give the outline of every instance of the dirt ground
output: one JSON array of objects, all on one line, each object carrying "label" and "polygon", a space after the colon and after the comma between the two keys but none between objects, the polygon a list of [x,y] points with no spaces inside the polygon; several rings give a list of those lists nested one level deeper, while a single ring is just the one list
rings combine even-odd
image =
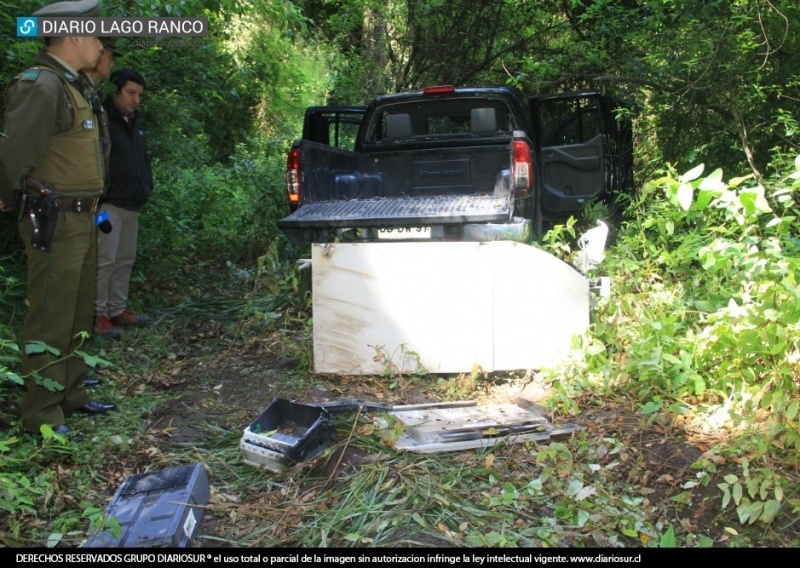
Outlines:
[{"label": "dirt ground", "polygon": [[[281,350],[282,338],[277,335],[237,342],[234,348],[226,348],[218,341],[220,330],[208,322],[199,326],[189,326],[176,332],[176,342],[184,347],[173,360],[171,370],[139,378],[128,385],[129,392],[134,393],[145,384],[176,396],[146,416],[144,426],[149,438],[166,448],[191,446],[207,437],[210,428],[238,433],[263,412],[273,398],[283,397],[299,401],[356,398],[394,403],[414,403],[435,401],[436,394],[419,383],[407,383],[390,391],[379,378],[318,376],[310,383],[299,385],[289,372],[299,363]],[[616,402],[612,407],[599,408],[587,400],[587,408],[573,419],[593,437],[616,439],[641,457],[618,471],[620,477],[642,487],[651,506],[674,512],[674,519],[687,531],[713,536],[715,546],[727,546],[732,533],[726,527],[738,526],[733,507],[721,510],[722,494],[716,486],[719,481],[693,487],[687,507],[684,484],[697,478],[692,465],[719,440],[683,425],[662,423],[642,416],[634,406]],[[529,373],[513,378],[482,377],[474,387],[474,398],[479,404],[516,401],[520,398],[539,403],[548,395],[548,388],[537,374]],[[783,534],[759,526],[757,546],[786,546],[800,531],[800,526],[795,520]],[[204,535],[229,534],[231,527],[215,516],[203,526]],[[349,448],[339,465],[357,468],[359,461],[368,458]],[[202,546],[215,546],[212,538]]]},{"label": "dirt ground", "polygon": [[[225,337],[227,326],[210,321],[175,326],[167,358],[160,354],[151,370],[143,373],[125,373],[126,357],[149,357],[141,349],[130,347],[137,341],[107,343],[109,359],[116,361],[116,367],[99,372],[121,395],[133,397],[146,391],[164,395],[162,402],[141,415],[138,431],[143,433],[131,449],[108,466],[106,491],[111,495],[127,475],[151,469],[159,463],[170,464],[170,456],[205,446],[211,434],[223,433],[236,444],[245,428],[278,396],[299,401],[339,400],[349,398],[403,404],[439,401],[442,389],[431,388],[435,381],[406,380],[389,387],[389,379],[378,377],[313,376],[310,380],[298,381],[296,370],[300,363],[296,352],[286,353],[284,332],[258,337],[230,340]],[[790,546],[800,538],[800,522],[788,512],[769,527],[756,524],[745,542],[739,537],[749,529],[738,523],[734,506],[722,510],[722,493],[717,487],[726,468],[731,472],[733,465],[718,461],[720,473],[710,484],[693,486],[687,493],[686,483],[697,479],[697,470],[691,466],[702,456],[716,459],[710,450],[721,440],[712,437],[701,428],[644,417],[634,405],[619,401],[601,406],[589,398],[577,401],[582,412],[570,419],[595,440],[614,439],[637,458],[624,461],[616,471],[620,482],[641,488],[650,508],[668,512],[671,524],[678,524],[687,532],[711,536],[715,546]],[[499,376],[449,378],[458,392],[469,392],[479,404],[519,401],[543,402],[550,392],[538,373]],[[228,536],[240,530],[230,515],[209,515],[203,523],[200,547],[230,546]],[[354,471],[371,457],[349,446],[335,467]],[[224,507],[236,503],[237,495],[213,491],[211,507]],[[238,445],[229,449],[221,459],[238,462],[242,456]],[[204,459],[201,450],[192,454]]]}]

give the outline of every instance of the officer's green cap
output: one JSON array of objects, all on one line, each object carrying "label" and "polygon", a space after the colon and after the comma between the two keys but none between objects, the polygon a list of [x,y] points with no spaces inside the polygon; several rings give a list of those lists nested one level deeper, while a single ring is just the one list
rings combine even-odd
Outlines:
[{"label": "officer's green cap", "polygon": [[57,2],[44,7],[34,13],[33,16],[44,17],[98,17],[102,14],[102,0],[64,0],[66,1]]}]

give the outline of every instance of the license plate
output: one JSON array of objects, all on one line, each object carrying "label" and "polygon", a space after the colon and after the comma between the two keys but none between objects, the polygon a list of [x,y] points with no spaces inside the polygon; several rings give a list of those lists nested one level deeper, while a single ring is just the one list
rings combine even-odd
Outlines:
[{"label": "license plate", "polygon": [[378,238],[382,240],[421,239],[431,239],[431,231],[430,227],[405,227],[403,228],[396,228],[378,229]]}]

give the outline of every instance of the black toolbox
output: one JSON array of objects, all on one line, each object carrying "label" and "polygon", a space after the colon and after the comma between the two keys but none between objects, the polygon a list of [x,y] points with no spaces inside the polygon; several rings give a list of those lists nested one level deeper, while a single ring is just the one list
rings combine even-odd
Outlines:
[{"label": "black toolbox", "polygon": [[[193,465],[182,466],[130,476],[120,485],[106,511],[107,518],[104,528],[95,530],[84,546],[89,548],[108,547],[128,548],[151,547],[183,548],[192,546],[192,542],[199,529],[210,494],[209,480],[201,462]],[[121,532],[117,534],[112,518],[118,521]]]}]

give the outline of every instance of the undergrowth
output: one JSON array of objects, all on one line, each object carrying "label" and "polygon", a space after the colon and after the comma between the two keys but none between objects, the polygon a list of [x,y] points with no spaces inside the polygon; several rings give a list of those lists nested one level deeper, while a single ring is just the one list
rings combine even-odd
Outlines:
[{"label": "undergrowth", "polygon": [[558,393],[557,404],[568,414],[580,413],[575,395],[590,391],[602,397],[633,396],[643,416],[670,415],[688,428],[726,440],[714,450],[730,466],[724,475],[717,475],[719,462],[705,457],[698,462],[699,482],[717,484],[724,508],[734,508],[741,525],[772,524],[780,514],[794,520],[800,512],[800,495],[797,491],[800,441],[800,246],[796,211],[800,182],[800,156],[789,170],[762,187],[749,177],[724,180],[720,169],[703,177],[703,165],[681,175],[669,173],[646,184],[620,230],[602,268],[613,280],[612,298],[600,299],[589,334],[576,343],[575,358],[563,367],[549,371]]}]

